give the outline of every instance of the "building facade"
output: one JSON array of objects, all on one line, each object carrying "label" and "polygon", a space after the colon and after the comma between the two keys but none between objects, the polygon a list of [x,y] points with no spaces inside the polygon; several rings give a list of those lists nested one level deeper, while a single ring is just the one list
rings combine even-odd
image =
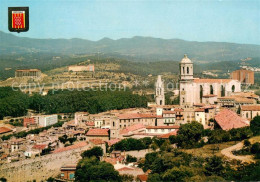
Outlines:
[{"label": "building facade", "polygon": [[33,117],[35,121],[35,123],[39,125],[39,127],[44,127],[52,125],[58,122],[58,117],[55,113],[55,115],[39,115],[33,116]]},{"label": "building facade", "polygon": [[234,71],[230,74],[230,78],[236,80],[240,81],[243,84],[254,84],[254,71],[253,71],[242,69]]},{"label": "building facade", "polygon": [[41,77],[41,71],[38,69],[19,69],[15,71],[15,77],[28,77],[37,78]]},{"label": "building facade", "polygon": [[[181,60],[180,65],[180,91],[179,89],[180,95],[180,105],[183,106],[191,106],[199,103],[216,101],[218,96],[219,97],[229,96],[234,92],[241,92],[241,84],[239,81],[230,79],[204,79],[194,78],[193,75],[193,64],[191,60],[186,56],[188,55],[184,55],[184,58]],[[211,103],[204,103],[207,104],[213,104]]]},{"label": "building facade", "polygon": [[85,65],[77,66],[79,65],[68,66],[68,71],[77,72],[81,72],[85,71],[94,72],[95,70],[95,68],[93,64],[89,64],[91,65],[83,66]]}]

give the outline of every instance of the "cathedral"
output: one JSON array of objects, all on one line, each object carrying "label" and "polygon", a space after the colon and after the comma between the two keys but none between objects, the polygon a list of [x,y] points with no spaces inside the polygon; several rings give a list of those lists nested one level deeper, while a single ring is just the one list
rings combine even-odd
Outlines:
[{"label": "cathedral", "polygon": [[217,100],[218,97],[230,96],[233,92],[241,92],[241,84],[239,81],[230,79],[206,79],[194,78],[193,75],[193,62],[186,56],[188,55],[184,55],[184,57],[181,61],[179,65],[180,73],[179,87],[180,101],[180,105],[185,106],[192,106],[198,104],[214,104]]}]

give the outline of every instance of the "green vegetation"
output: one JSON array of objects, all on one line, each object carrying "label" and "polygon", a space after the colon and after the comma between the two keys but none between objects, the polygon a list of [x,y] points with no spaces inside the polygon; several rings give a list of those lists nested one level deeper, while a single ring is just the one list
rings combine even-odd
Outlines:
[{"label": "green vegetation", "polygon": [[252,121],[250,123],[250,128],[254,135],[260,135],[260,116],[255,116],[257,117],[254,117]]},{"label": "green vegetation", "polygon": [[131,91],[110,91],[108,88],[108,91],[99,91],[101,90],[96,91],[92,90],[88,91],[76,91],[78,90],[70,91],[66,90],[62,91],[57,91],[53,93],[51,90],[47,96],[41,96],[37,94],[33,95],[31,98],[30,108],[34,110],[44,112],[49,114],[58,113],[70,113],[80,111],[86,111],[92,114],[115,109],[120,109],[138,107],[146,107],[148,99],[147,97],[132,94]]},{"label": "green vegetation", "polygon": [[24,115],[28,112],[27,111],[29,104],[29,96],[19,91],[13,91],[11,87],[0,87],[0,120],[4,118],[3,117],[7,116],[11,116],[15,117]]},{"label": "green vegetation", "polygon": [[253,144],[251,144],[249,140],[244,140],[244,144],[243,148],[239,150],[233,151],[231,152],[235,155],[255,155],[256,160],[257,159],[260,159],[260,143],[258,142],[257,142]]},{"label": "green vegetation", "polygon": [[126,158],[126,162],[129,163],[133,162],[137,162],[137,158],[133,156],[129,155],[127,155]]},{"label": "green vegetation", "polygon": [[105,162],[101,162],[99,159],[103,154],[103,149],[100,147],[92,147],[94,148],[84,151],[81,155],[82,158],[77,165],[76,171],[75,174],[75,181],[82,182],[95,181],[99,181],[103,182],[108,181],[122,181],[121,177],[118,172],[114,168],[114,166],[109,163]]},{"label": "green vegetation", "polygon": [[148,137],[144,137],[146,138],[138,139],[130,138],[124,139],[118,142],[112,146],[111,145],[110,151],[114,150],[127,151],[136,150],[140,150],[149,148],[149,147],[152,143],[152,139]]},{"label": "green vegetation", "polygon": [[9,87],[0,87],[0,119],[6,116],[23,116],[27,113],[27,109],[32,109],[39,112],[43,112],[47,114],[60,113],[71,113],[79,111],[87,111],[90,113],[96,113],[116,109],[120,109],[138,107],[146,107],[147,103],[150,100],[145,96],[141,96],[133,94],[129,90],[125,91],[99,91],[101,90],[96,91],[92,90],[86,91],[78,91],[60,90],[53,93],[51,90],[47,96],[43,96],[36,94],[30,97],[26,94],[19,91],[14,91]]},{"label": "green vegetation", "polygon": [[68,142],[69,142],[71,146],[77,139],[76,137],[67,138],[69,137],[66,135],[64,135],[58,138],[60,142],[62,142],[64,144]]},{"label": "green vegetation", "polygon": [[94,146],[96,147],[94,147],[91,149],[84,151],[81,155],[82,158],[90,158],[94,156],[95,157],[98,159],[103,156],[103,149],[100,147]]},{"label": "green vegetation", "polygon": [[232,129],[228,131],[223,130],[219,129],[212,130],[212,131],[210,130],[207,136],[209,137],[208,139],[208,143],[212,144],[215,143],[220,143],[230,141],[240,141],[246,139],[247,139],[253,136],[253,134],[250,127],[244,127],[242,128]]},{"label": "green vegetation", "polygon": [[185,153],[175,149],[170,149],[172,150],[155,152],[146,154],[145,160],[141,161],[139,165],[144,171],[151,170],[151,172],[148,177],[148,182],[163,181],[226,181],[224,180],[233,181],[256,181],[260,179],[260,175],[258,171],[260,167],[260,163],[258,162],[255,164],[237,164],[237,166],[233,166],[231,162],[225,161],[220,157],[215,156],[206,158],[196,157],[190,154]]},{"label": "green vegetation", "polygon": [[93,157],[89,158],[85,158],[81,159],[77,166],[75,174],[75,181],[79,182],[98,181],[102,182],[109,181],[121,181],[121,178],[118,172],[118,171],[115,170],[113,165],[109,163],[105,162],[100,162],[96,157]]},{"label": "green vegetation", "polygon": [[177,143],[177,146],[183,148],[189,148],[200,147],[204,144],[201,139],[202,138],[203,130],[203,125],[197,122],[193,121],[193,122],[187,124],[181,125],[178,131],[178,135],[176,136],[170,136],[170,139],[171,143]]}]

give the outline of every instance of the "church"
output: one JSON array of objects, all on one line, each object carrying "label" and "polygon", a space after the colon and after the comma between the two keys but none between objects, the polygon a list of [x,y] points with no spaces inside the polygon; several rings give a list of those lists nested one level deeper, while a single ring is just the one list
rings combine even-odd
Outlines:
[{"label": "church", "polygon": [[193,75],[193,62],[186,56],[188,55],[184,55],[184,57],[179,64],[180,74],[179,87],[180,101],[180,105],[186,107],[187,107],[199,104],[214,104],[217,100],[217,98],[222,97],[229,96],[234,92],[241,92],[241,84],[239,81],[230,79],[206,79],[194,78]]}]

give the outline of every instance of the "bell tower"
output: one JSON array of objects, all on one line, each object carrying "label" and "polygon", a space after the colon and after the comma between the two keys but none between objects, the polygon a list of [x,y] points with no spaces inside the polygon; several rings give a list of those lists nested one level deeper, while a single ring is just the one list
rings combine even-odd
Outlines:
[{"label": "bell tower", "polygon": [[193,97],[194,91],[192,87],[193,79],[193,62],[188,58],[186,54],[185,54],[183,59],[181,60],[179,64],[180,72],[179,88],[180,104],[181,105],[186,107],[192,105],[193,101]]},{"label": "bell tower", "polygon": [[180,80],[192,80],[193,78],[193,63],[187,56],[187,54],[185,54],[183,59],[181,60],[180,65]]},{"label": "bell tower", "polygon": [[164,90],[164,86],[163,82],[161,78],[161,74],[160,76],[159,74],[156,82],[156,88],[155,101],[157,105],[165,105],[165,99]]}]

